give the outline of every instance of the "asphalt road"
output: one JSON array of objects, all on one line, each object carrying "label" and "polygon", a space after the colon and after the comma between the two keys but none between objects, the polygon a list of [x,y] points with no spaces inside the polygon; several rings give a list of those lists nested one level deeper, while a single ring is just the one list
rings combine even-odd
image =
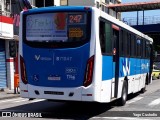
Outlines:
[{"label": "asphalt road", "polygon": [[[149,120],[153,119],[157,120],[160,119],[160,80],[154,80],[152,84],[148,86],[147,87],[147,91],[143,94],[138,93],[136,94],[130,95],[128,96],[128,100],[125,106],[117,106],[115,102],[105,104],[95,103],[79,103],[53,102],[41,99],[37,99],[30,101],[28,99],[22,98],[17,98],[4,100],[0,100],[0,110],[2,115],[4,116],[0,118],[0,120],[10,120],[14,120],[12,119],[19,120],[28,120],[29,118],[32,119],[32,117],[39,117],[33,120],[42,119],[41,117],[43,117],[43,119],[74,119],[99,119],[103,120],[104,119],[111,120],[115,119],[116,120],[143,120],[141,119]],[[8,116],[13,116],[11,117],[6,117]]]}]

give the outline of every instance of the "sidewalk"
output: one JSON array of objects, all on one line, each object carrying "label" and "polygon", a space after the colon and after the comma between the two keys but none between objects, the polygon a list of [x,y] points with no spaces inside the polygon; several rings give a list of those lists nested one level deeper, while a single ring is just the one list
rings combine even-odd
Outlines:
[{"label": "sidewalk", "polygon": [[20,97],[20,94],[16,93],[15,95],[14,90],[10,90],[6,89],[4,90],[0,90],[0,100],[9,99],[13,98]]}]

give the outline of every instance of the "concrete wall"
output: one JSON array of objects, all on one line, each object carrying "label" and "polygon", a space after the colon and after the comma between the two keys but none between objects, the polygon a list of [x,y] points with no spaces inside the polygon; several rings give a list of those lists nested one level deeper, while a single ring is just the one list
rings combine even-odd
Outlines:
[{"label": "concrete wall", "polygon": [[95,6],[96,0],[68,0],[68,4],[72,6],[76,5],[83,6]]}]

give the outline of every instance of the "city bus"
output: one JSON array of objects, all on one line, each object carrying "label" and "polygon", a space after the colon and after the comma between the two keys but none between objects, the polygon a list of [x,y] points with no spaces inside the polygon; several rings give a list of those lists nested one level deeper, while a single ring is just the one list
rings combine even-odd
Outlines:
[{"label": "city bus", "polygon": [[19,50],[19,65],[21,97],[32,99],[36,98],[41,99],[64,101],[70,101],[93,102],[106,103],[117,100],[120,105],[124,105],[126,102],[128,94],[135,93],[140,91],[144,92],[147,85],[152,82],[150,75],[150,67],[151,69],[150,57],[152,53],[151,48],[153,41],[151,38],[136,30],[104,12],[94,7],[72,6],[57,6],[55,7],[49,7],[33,9],[21,12],[20,19]]}]

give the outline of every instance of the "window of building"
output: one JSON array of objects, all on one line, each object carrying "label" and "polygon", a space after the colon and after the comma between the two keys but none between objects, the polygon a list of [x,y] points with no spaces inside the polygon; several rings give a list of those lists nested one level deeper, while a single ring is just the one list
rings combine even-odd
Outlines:
[{"label": "window of building", "polygon": [[54,0],[45,0],[45,7],[52,6],[54,6]]},{"label": "window of building", "polygon": [[63,6],[67,6],[68,4],[68,0],[60,0],[60,5]]},{"label": "window of building", "polygon": [[99,8],[99,2],[96,2],[96,7]]},{"label": "window of building", "polygon": [[102,11],[105,11],[105,6],[104,5],[100,5],[102,6]]},{"label": "window of building", "polygon": [[0,0],[0,14],[6,16],[10,16],[11,14],[11,0]]},{"label": "window of building", "polygon": [[[0,4],[0,12],[1,14],[2,8],[2,4]],[[0,0],[0,3],[2,3],[2,1]]]},{"label": "window of building", "polygon": [[35,0],[35,6],[38,7],[43,7],[54,6],[54,0]]},{"label": "window of building", "polygon": [[105,0],[105,3],[108,4],[109,4],[109,0]]},{"label": "window of building", "polygon": [[108,13],[109,11],[108,7],[105,7],[105,12]]}]

